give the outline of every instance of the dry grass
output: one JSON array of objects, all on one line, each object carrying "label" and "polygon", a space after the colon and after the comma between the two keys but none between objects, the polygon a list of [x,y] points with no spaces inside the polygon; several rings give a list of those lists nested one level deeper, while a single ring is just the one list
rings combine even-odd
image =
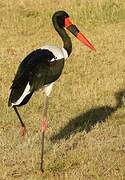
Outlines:
[{"label": "dry grass", "polygon": [[20,108],[20,111],[27,125],[28,133],[23,143],[19,138],[18,132],[20,124],[14,112],[7,107],[8,95],[10,85],[19,63],[29,52],[45,44],[62,44],[52,26],[51,17],[54,11],[62,8],[71,14],[71,18],[93,43],[97,49],[96,53],[91,52],[72,36],[73,46],[74,50],[66,65],[61,77],[55,85],[50,99],[49,112],[49,127],[46,134],[45,171],[43,179],[83,179],[87,180],[92,179],[109,179],[118,180],[125,179],[125,130],[124,106],[122,103],[125,88],[125,4],[124,0],[94,0],[91,2],[87,0],[79,0],[75,1],[63,0],[61,2],[58,0],[44,1],[36,0],[4,1],[0,0],[0,88],[0,169],[0,180],[4,179],[35,180],[40,179],[39,169],[40,145],[39,120],[41,116],[43,96],[40,91],[35,94],[27,106]]}]

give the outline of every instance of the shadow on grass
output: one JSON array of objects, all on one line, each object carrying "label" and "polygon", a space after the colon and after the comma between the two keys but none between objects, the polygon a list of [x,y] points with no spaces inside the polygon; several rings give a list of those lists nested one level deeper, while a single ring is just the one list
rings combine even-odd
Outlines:
[{"label": "shadow on grass", "polygon": [[86,131],[87,133],[98,123],[105,122],[108,117],[112,115],[112,113],[113,113],[119,109],[123,104],[123,98],[125,94],[125,91],[120,91],[115,94],[116,102],[116,106],[114,107],[106,106],[96,107],[91,109],[84,113],[82,113],[78,116],[70,120],[68,124],[62,129],[60,131],[58,134],[52,136],[51,139],[52,141],[59,140],[63,138],[67,139],[69,138],[71,134],[73,134],[77,132]]}]

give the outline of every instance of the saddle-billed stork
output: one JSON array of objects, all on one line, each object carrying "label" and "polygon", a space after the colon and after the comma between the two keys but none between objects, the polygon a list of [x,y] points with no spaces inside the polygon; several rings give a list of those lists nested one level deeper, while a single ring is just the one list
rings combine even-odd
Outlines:
[{"label": "saddle-billed stork", "polygon": [[52,21],[55,29],[58,33],[62,39],[63,43],[63,47],[59,48],[60,47],[50,45],[46,45],[32,52],[24,58],[24,59],[19,66],[11,87],[11,90],[8,103],[8,106],[13,107],[20,121],[21,125],[21,134],[24,135],[26,131],[26,128],[24,123],[22,120],[16,107],[19,106],[25,105],[30,99],[34,92],[39,89],[42,88],[44,93],[45,93],[45,99],[41,124],[41,170],[43,173],[43,163],[44,139],[44,135],[47,125],[47,116],[48,102],[48,98],[52,89],[53,84],[60,76],[62,72],[65,62],[65,61],[69,56],[71,53],[72,49],[72,45],[71,40],[67,33],[66,32],[65,28],[68,30],[77,38],[92,50],[95,50],[94,46],[89,42],[86,38],[71,21],[68,14],[64,11],[56,11],[52,17]]}]

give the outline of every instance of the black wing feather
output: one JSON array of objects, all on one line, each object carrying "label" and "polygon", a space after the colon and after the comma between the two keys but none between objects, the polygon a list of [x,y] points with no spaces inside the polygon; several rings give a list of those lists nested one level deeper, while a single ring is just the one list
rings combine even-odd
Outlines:
[{"label": "black wing feather", "polygon": [[15,77],[12,84],[11,89],[8,105],[11,106],[11,103],[13,103],[17,101],[21,96],[28,82],[30,82],[29,83],[31,87],[30,92],[31,92],[24,100],[20,105],[22,105],[26,104],[32,95],[34,91],[35,91],[40,88],[40,87],[53,82],[58,79],[61,74],[64,64],[64,59],[57,61],[55,61],[51,62],[51,59],[55,58],[52,52],[48,50],[44,49],[37,49],[37,50],[30,53],[20,64]]}]

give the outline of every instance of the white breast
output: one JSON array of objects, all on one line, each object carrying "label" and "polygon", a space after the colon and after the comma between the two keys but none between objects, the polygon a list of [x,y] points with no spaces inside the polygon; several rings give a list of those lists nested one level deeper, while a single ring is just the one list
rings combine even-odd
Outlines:
[{"label": "white breast", "polygon": [[49,96],[52,90],[53,84],[55,83],[50,83],[52,84],[45,85],[43,88],[43,92],[47,95],[45,96]]},{"label": "white breast", "polygon": [[63,59],[67,59],[68,55],[66,50],[64,48],[60,48],[56,46],[48,45],[44,45],[46,46],[42,46],[41,49],[47,49],[53,53],[56,58],[56,60],[59,60],[65,58]]}]

